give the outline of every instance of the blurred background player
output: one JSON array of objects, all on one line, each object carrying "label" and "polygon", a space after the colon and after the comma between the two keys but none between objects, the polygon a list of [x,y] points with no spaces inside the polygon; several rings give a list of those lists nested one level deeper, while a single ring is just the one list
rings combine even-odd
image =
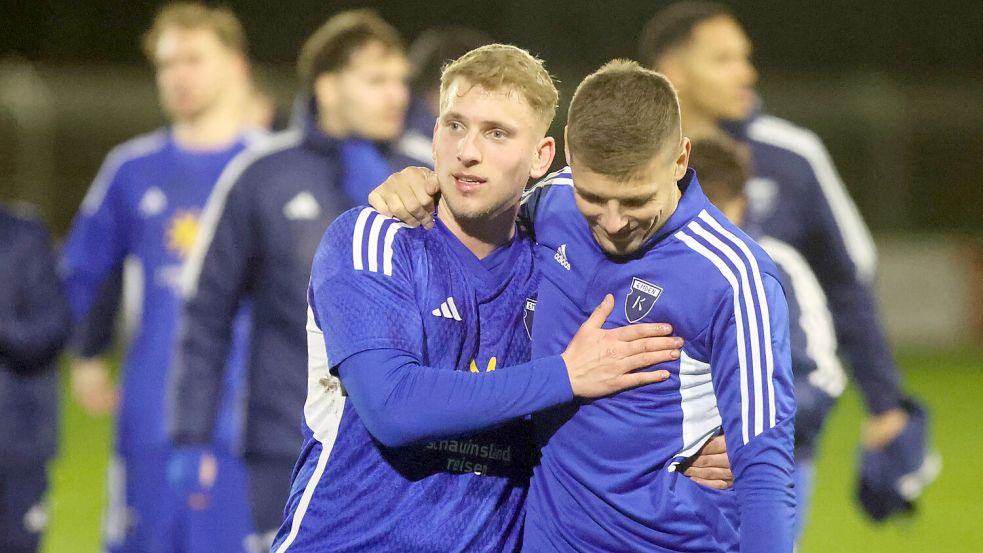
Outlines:
[{"label": "blurred background player", "polygon": [[47,523],[48,513],[45,497],[48,486],[47,466],[56,449],[58,409],[58,377],[53,364],[68,336],[71,326],[71,314],[56,268],[56,264],[47,230],[41,222],[29,214],[0,206],[0,267],[4,268],[0,280],[0,551],[7,553],[31,553],[37,551],[40,537]]},{"label": "blurred background player", "polygon": [[297,65],[307,98],[298,128],[272,138],[267,145],[244,154],[231,165],[205,211],[201,233],[186,274],[186,298],[179,355],[171,386],[170,432],[176,443],[192,445],[209,444],[215,431],[217,406],[236,308],[245,299],[252,299],[251,337],[247,368],[248,396],[244,433],[244,456],[249,476],[250,502],[256,535],[250,539],[255,550],[268,549],[282,518],[290,486],[290,476],[303,440],[300,423],[307,389],[306,292],[314,252],[329,224],[342,212],[365,201],[369,192],[392,172],[410,165],[431,164],[432,118],[419,128],[404,125],[410,100],[408,84],[410,68],[399,33],[372,10],[352,10],[330,17],[303,45]]},{"label": "blurred background player", "polygon": [[871,286],[876,267],[876,254],[870,233],[842,183],[822,142],[816,135],[789,122],[762,113],[753,87],[758,77],[750,58],[752,45],[741,26],[726,7],[712,2],[687,1],[676,3],[655,14],[642,31],[639,48],[639,61],[668,76],[679,93],[684,134],[694,139],[725,129],[750,147],[752,176],[747,183],[748,210],[745,227],[787,243],[806,259],[826,295],[836,331],[836,337],[861,392],[869,415],[863,425],[863,447],[867,452],[888,451],[888,462],[904,474],[915,472],[906,502],[896,492],[879,485],[882,493],[867,496],[860,503],[869,514],[882,511],[885,503],[893,513],[919,494],[937,472],[935,456],[924,457],[924,446],[901,449],[883,449],[904,433],[924,434],[924,411],[903,393],[898,370],[879,322]]},{"label": "blurred background player", "polygon": [[[808,264],[794,248],[776,239],[760,234],[753,237],[776,263],[782,278],[782,283],[789,306],[790,342],[796,401],[795,432],[796,536],[801,536],[814,482],[814,459],[821,431],[830,410],[846,386],[846,376],[837,354],[835,333],[824,293]],[[732,139],[720,132],[693,140],[690,164],[697,172],[701,186],[708,199],[736,225],[743,226],[747,205],[745,184],[750,176],[750,153]]]},{"label": "blurred background player", "polygon": [[440,89],[440,80],[443,68],[451,62],[479,47],[494,42],[490,36],[480,30],[459,26],[429,28],[419,34],[409,47],[408,55],[413,67],[412,89],[414,100],[410,116],[429,117],[432,121],[439,113]]},{"label": "blurred background player", "polygon": [[[199,214],[226,164],[249,144],[262,139],[247,117],[251,93],[245,36],[239,20],[230,11],[179,2],[162,8],[144,38],[144,51],[155,68],[160,101],[171,125],[118,146],[106,159],[71,228],[63,253],[62,270],[75,319],[84,319],[126,258],[135,258],[139,274],[140,320],[125,360],[116,441],[116,459],[110,473],[110,502],[105,525],[105,544],[110,551],[240,551],[249,532],[244,471],[233,452],[235,388],[239,378],[235,369],[216,397],[223,399],[223,432],[197,450],[172,449],[165,434],[165,391],[179,309],[179,284],[181,271],[197,232]],[[75,367],[73,388],[83,406],[95,412],[112,410],[114,392],[105,364],[91,363]],[[199,461],[206,454],[213,462],[203,467]]]}]

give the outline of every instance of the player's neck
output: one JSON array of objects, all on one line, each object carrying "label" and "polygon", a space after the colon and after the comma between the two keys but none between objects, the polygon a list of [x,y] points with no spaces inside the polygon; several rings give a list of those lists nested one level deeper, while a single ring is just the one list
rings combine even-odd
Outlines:
[{"label": "player's neck", "polygon": [[681,100],[682,126],[683,135],[687,137],[691,140],[713,135],[719,132],[719,120],[711,114],[692,106],[689,102]]},{"label": "player's neck", "polygon": [[498,248],[512,240],[515,233],[515,223],[518,210],[518,204],[500,213],[492,215],[476,220],[472,219],[458,220],[448,208],[445,203],[439,203],[438,208],[438,217],[452,234],[479,259],[485,258]]},{"label": "player's neck", "polygon": [[351,134],[351,129],[343,123],[345,119],[342,113],[332,112],[326,109],[322,106],[319,106],[318,125],[322,132],[331,137],[337,139],[343,139]]},{"label": "player's neck", "polygon": [[181,148],[189,150],[217,150],[230,146],[237,140],[243,129],[245,122],[245,113],[244,106],[236,102],[226,101],[217,104],[194,117],[183,120],[175,121],[172,126],[174,139]]}]

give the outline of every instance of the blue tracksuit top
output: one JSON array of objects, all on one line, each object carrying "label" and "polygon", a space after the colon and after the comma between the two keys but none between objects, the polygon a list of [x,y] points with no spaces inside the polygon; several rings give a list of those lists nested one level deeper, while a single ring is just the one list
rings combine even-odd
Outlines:
[{"label": "blue tracksuit top", "polygon": [[775,117],[757,113],[749,121],[725,126],[727,130],[751,146],[753,175],[747,186],[749,208],[745,225],[752,235],[767,235],[789,244],[805,258],[821,284],[833,316],[837,339],[863,395],[869,412],[878,413],[898,406],[902,395],[899,374],[877,316],[875,300],[871,287],[876,267],[876,253],[870,233],[845,188],[822,141],[812,132]]}]

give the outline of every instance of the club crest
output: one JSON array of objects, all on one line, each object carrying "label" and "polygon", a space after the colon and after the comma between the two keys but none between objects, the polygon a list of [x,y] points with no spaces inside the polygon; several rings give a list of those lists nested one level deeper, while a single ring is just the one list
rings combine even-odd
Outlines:
[{"label": "club crest", "polygon": [[641,279],[634,276],[625,301],[625,312],[626,318],[629,323],[636,323],[645,317],[651,310],[653,306],[660,296],[663,290],[662,288]]},{"label": "club crest", "polygon": [[523,323],[530,339],[532,330],[535,311],[537,301],[534,299],[527,298],[524,303]]}]

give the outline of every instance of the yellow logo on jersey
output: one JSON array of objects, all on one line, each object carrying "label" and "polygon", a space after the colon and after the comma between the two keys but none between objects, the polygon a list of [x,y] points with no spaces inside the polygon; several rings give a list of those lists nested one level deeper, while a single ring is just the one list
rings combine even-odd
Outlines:
[{"label": "yellow logo on jersey", "polygon": [[[494,356],[489,359],[485,372],[493,372],[496,368],[497,360]],[[475,360],[472,360],[470,364],[470,372],[474,373],[481,372],[478,367]]]},{"label": "yellow logo on jersey", "polygon": [[190,252],[198,232],[199,227],[197,213],[189,211],[177,211],[168,223],[168,227],[166,231],[167,249],[182,259],[185,259]]}]

